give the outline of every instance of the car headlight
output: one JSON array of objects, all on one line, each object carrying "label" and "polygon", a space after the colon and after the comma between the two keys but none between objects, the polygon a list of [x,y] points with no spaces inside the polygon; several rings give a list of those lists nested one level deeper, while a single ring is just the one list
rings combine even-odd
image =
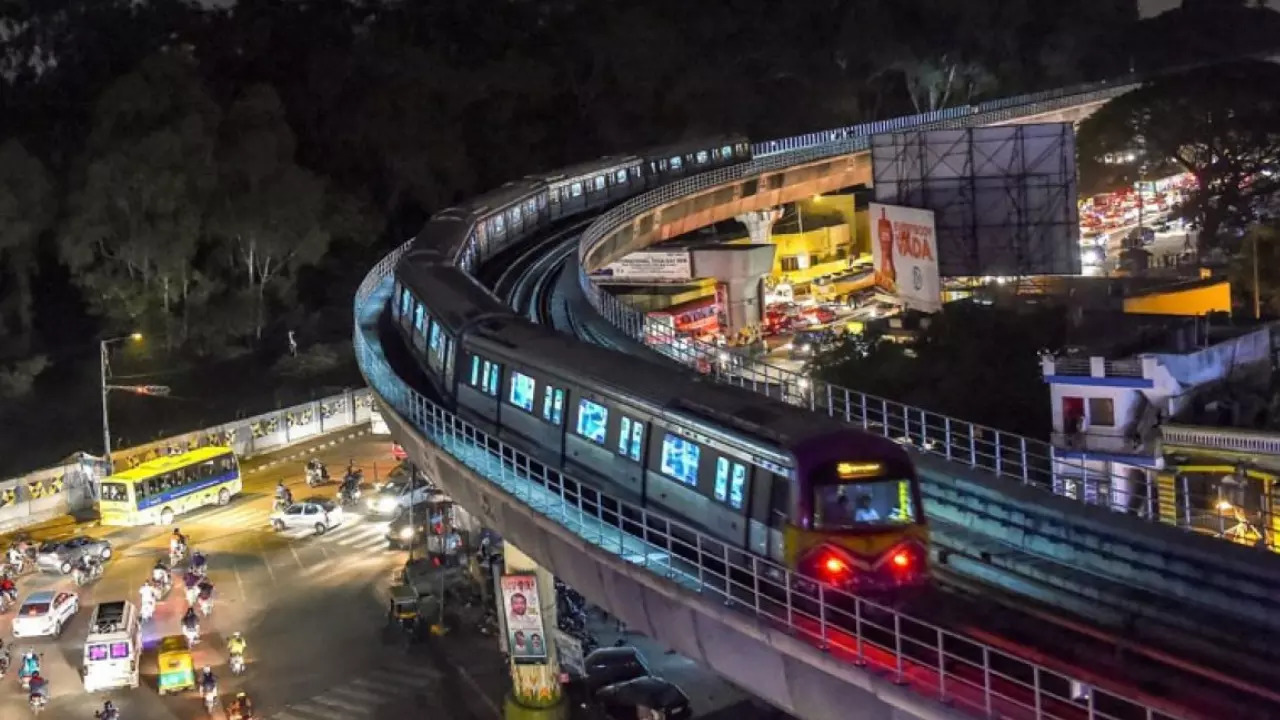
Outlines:
[{"label": "car headlight", "polygon": [[384,498],[379,501],[378,506],[381,511],[388,512],[395,508],[397,504],[396,500],[393,498]]},{"label": "car headlight", "polygon": [[378,502],[377,498],[370,498],[368,501],[368,507],[372,510],[376,510],[378,507]]},{"label": "car headlight", "polygon": [[412,538],[415,534],[415,530],[411,527],[404,527],[399,531],[399,535],[400,539],[404,540],[408,540]]}]

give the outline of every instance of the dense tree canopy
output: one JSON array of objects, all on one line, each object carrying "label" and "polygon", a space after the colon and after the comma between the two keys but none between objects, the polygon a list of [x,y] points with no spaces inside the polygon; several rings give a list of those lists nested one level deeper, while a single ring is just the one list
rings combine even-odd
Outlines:
[{"label": "dense tree canopy", "polygon": [[813,369],[819,377],[839,385],[1001,429],[1034,437],[1046,436],[1052,426],[1039,357],[1044,350],[1062,347],[1067,329],[1065,312],[1058,308],[989,306],[973,303],[951,303],[933,317],[917,342],[909,346],[889,341],[874,332],[849,339],[831,353],[816,359]]},{"label": "dense tree canopy", "polygon": [[[1280,98],[1274,90],[1280,86],[1280,65],[1268,62],[1248,62],[1208,67],[1166,77],[1108,103],[1082,124],[1078,136],[1082,184],[1087,191],[1113,189],[1141,178],[1157,178],[1175,172],[1193,173],[1200,186],[1181,210],[1202,224],[1201,243],[1215,248],[1221,241],[1218,231],[1239,231],[1255,220],[1258,209],[1280,189],[1276,174],[1280,169]],[[1130,153],[1134,161],[1108,162]]]}]

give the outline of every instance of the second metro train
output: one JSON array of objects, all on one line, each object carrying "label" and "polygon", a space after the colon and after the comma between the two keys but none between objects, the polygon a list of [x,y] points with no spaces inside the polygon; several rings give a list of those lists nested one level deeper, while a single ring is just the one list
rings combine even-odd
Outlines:
[{"label": "second metro train", "polygon": [[[390,318],[408,349],[440,396],[467,420],[552,467],[611,496],[665,513],[725,542],[839,586],[861,589],[892,588],[920,584],[927,576],[928,535],[915,469],[904,448],[885,438],[843,427],[799,408],[712,381],[673,364],[616,353],[523,320],[465,271],[562,217],[620,199],[623,175],[647,184],[660,180],[660,166],[649,153],[630,159],[609,158],[571,172],[511,183],[470,203],[441,212],[429,221],[396,268]],[[566,208],[575,183],[599,189],[576,210]],[[682,150],[682,157],[718,148],[750,146],[719,141]]]}]

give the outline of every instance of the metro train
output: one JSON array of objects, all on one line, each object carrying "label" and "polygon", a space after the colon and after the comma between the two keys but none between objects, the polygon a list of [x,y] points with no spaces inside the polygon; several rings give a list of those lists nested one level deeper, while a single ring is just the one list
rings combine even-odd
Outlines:
[{"label": "metro train", "polygon": [[[671,148],[630,158],[610,158],[566,172],[509,184],[466,205],[441,212],[429,221],[397,266],[389,319],[445,405],[476,426],[604,494],[658,511],[722,541],[837,586],[863,591],[917,586],[927,579],[929,538],[916,471],[906,451],[891,440],[836,425],[805,410],[715,382],[673,364],[614,352],[531,323],[517,315],[465,271],[555,220],[639,192],[630,182],[650,186],[673,168]],[[680,149],[682,159],[721,148],[720,162],[746,142],[715,141]],[[572,210],[566,201],[585,196],[587,187],[597,194]]]}]

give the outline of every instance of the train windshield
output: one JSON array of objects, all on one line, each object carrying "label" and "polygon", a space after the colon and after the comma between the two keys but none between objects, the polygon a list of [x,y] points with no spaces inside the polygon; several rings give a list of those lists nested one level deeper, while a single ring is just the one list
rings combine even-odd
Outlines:
[{"label": "train windshield", "polygon": [[813,528],[821,530],[854,529],[873,526],[908,524],[916,522],[917,516],[912,500],[911,485],[910,481],[885,478],[876,478],[863,480],[819,485],[815,487]]}]

